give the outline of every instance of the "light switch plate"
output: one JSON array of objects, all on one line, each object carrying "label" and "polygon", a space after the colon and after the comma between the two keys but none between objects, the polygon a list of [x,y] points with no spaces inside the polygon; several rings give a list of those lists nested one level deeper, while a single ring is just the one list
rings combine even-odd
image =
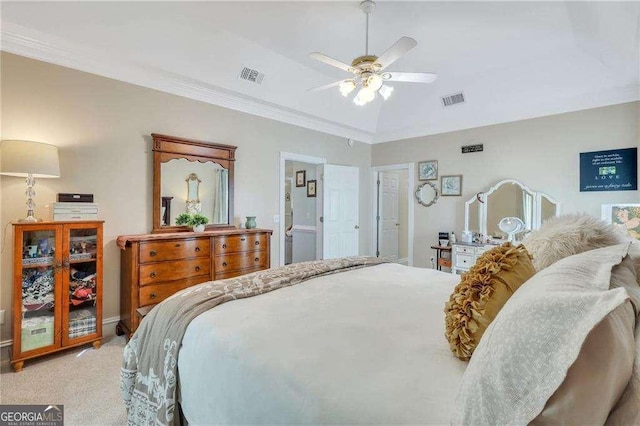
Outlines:
[{"label": "light switch plate", "polygon": [[3,325],[5,322],[5,310],[0,310],[0,325]]},{"label": "light switch plate", "polygon": [[279,223],[280,220],[279,215],[273,215],[273,223]]}]

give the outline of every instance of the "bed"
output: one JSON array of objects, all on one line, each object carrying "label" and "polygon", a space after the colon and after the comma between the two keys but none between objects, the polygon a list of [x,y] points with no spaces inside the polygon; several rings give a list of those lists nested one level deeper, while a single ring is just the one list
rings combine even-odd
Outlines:
[{"label": "bed", "polygon": [[[408,267],[369,258],[348,258],[329,261],[308,262],[251,274],[238,278],[195,286],[169,298],[149,313],[125,350],[121,385],[131,424],[419,424],[484,424],[498,405],[508,412],[511,408],[508,396],[523,390],[505,381],[489,357],[501,357],[489,347],[479,347],[470,364],[455,358],[444,335],[445,323],[443,308],[461,277],[430,269]],[[624,405],[612,424],[625,424],[640,411],[640,357],[634,351],[633,323],[628,326],[623,345],[630,354],[624,359],[625,369],[615,390],[601,392],[612,397],[602,420],[619,399]],[[627,258],[628,245],[621,244],[602,254],[595,254],[570,267],[604,282],[608,291],[613,266]],[[620,287],[606,292],[610,299],[594,298],[593,306],[600,311],[601,318],[624,304],[636,321],[637,305],[631,309],[627,292]],[[558,402],[559,382],[538,403],[536,424],[555,423],[542,415],[561,412],[573,418],[563,401]],[[551,358],[562,352],[569,361],[558,377],[561,383],[589,333],[566,327],[566,335],[584,335],[574,343],[575,353],[547,348]],[[484,373],[500,378],[498,387],[506,385],[509,391],[500,390],[499,403],[491,402],[488,415],[474,405],[484,402],[473,395],[495,392]],[[179,308],[172,310],[166,306],[188,297],[203,298],[191,307],[195,314]],[[567,314],[567,321],[598,324],[599,320],[581,317],[586,308]],[[498,342],[499,349],[520,356],[518,346],[507,347]],[[508,327],[518,323],[519,309],[514,300],[515,319],[505,319]],[[167,338],[172,328],[183,328],[179,339]],[[479,345],[500,335],[497,325]],[[217,301],[213,309],[203,301],[205,293]],[[289,269],[311,268],[312,272],[293,271]],[[635,271],[629,284],[637,287]],[[143,368],[142,359],[153,359]],[[472,417],[476,412],[489,417]],[[460,395],[463,389],[472,397]]]}]

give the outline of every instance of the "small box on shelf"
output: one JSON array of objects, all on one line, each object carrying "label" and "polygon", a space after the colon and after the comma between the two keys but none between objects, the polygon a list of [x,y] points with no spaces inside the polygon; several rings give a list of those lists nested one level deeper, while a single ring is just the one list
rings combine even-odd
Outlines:
[{"label": "small box on shelf", "polygon": [[98,217],[98,206],[96,203],[82,202],[58,202],[51,205],[52,219],[55,221],[84,220],[96,220]]}]

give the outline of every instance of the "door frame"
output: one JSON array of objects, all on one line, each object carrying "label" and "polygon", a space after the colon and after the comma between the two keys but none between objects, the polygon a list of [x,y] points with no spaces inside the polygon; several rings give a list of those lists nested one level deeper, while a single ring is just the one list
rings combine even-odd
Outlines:
[{"label": "door frame", "polygon": [[372,214],[371,240],[370,252],[372,256],[376,256],[376,246],[378,238],[378,223],[377,219],[378,213],[378,186],[377,184],[378,172],[400,170],[407,170],[407,186],[408,234],[407,238],[408,246],[408,266],[413,266],[414,238],[414,212],[415,204],[413,196],[415,185],[415,163],[402,163],[398,164],[371,167],[371,170],[372,206],[371,210]]},{"label": "door frame", "polygon": [[[279,233],[278,237],[279,245],[279,255],[278,266],[284,266],[285,262],[285,224],[284,220],[285,214],[285,182],[286,178],[285,161],[297,161],[317,165],[326,164],[326,159],[322,157],[318,157],[281,151],[280,154],[279,181]],[[316,223],[318,223],[318,216],[321,215],[322,195],[318,194],[316,197]],[[320,229],[316,229],[316,241],[322,238],[322,233]]]}]

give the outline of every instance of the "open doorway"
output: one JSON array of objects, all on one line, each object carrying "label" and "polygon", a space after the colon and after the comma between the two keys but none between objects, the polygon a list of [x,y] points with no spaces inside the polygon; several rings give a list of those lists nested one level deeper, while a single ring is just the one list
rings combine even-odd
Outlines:
[{"label": "open doorway", "polygon": [[396,165],[373,167],[373,209],[374,214],[373,221],[373,253],[378,257],[383,257],[393,262],[413,266],[413,191],[414,169],[412,164],[399,164]]},{"label": "open doorway", "polygon": [[322,251],[322,233],[320,219],[322,210],[321,199],[321,188],[320,165],[325,164],[326,160],[321,158],[289,153],[281,152],[280,161],[280,228],[279,232],[280,248],[279,264],[282,265],[304,261],[320,259]]}]

